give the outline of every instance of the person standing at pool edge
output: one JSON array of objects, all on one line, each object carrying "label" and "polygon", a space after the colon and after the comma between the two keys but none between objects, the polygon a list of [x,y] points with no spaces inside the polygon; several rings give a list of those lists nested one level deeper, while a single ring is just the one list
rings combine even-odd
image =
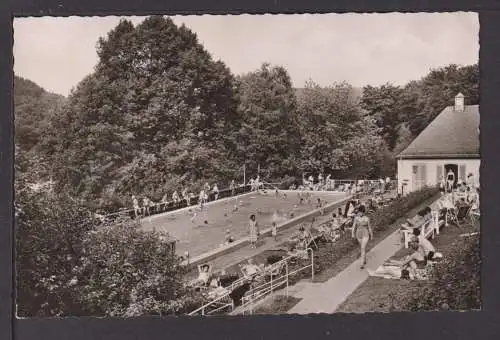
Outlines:
[{"label": "person standing at pool edge", "polygon": [[256,248],[256,246],[258,238],[258,224],[256,220],[256,217],[253,213],[250,217],[249,224],[249,229],[251,248]]},{"label": "person standing at pool edge", "polygon": [[356,238],[360,245],[362,265],[361,264],[361,269],[364,269],[366,262],[366,247],[369,240],[373,239],[373,235],[370,223],[369,217],[365,215],[366,209],[364,205],[361,205],[357,210],[357,215],[354,219],[352,230],[352,238],[357,237]]},{"label": "person standing at pool edge", "polygon": [[274,239],[274,241],[277,241],[277,224],[274,220],[272,223],[272,235]]}]

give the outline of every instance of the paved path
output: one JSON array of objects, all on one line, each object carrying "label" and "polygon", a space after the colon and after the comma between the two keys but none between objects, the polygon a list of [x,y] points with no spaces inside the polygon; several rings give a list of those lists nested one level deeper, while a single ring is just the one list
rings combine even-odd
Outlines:
[{"label": "paved path", "polygon": [[399,230],[391,234],[373,248],[367,254],[367,267],[363,270],[360,269],[360,260],[356,261],[337,275],[324,283],[309,284],[306,288],[296,293],[295,296],[303,299],[287,313],[292,314],[327,313],[334,313],[339,306],[368,278],[368,274],[367,269],[374,270],[395,254],[401,247]]}]

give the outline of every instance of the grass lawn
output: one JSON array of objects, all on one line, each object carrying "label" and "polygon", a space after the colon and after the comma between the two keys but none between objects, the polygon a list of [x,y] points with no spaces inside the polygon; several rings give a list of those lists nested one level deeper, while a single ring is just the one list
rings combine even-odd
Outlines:
[{"label": "grass lawn", "polygon": [[[432,281],[415,281],[386,279],[377,277],[369,277],[364,283],[355,290],[341,306],[337,309],[336,313],[354,313],[377,312],[387,312],[404,311],[404,306],[401,306],[401,301],[404,301],[404,296],[410,296],[413,290],[419,290],[426,285],[430,285]],[[438,251],[443,253],[444,258],[453,249],[455,245],[454,241],[458,239],[460,234],[477,231],[477,227],[469,224],[463,225],[460,229],[455,226],[450,224],[449,226],[442,229],[441,234],[431,241]],[[409,253],[409,249],[401,249],[393,258],[400,258]]]},{"label": "grass lawn", "polygon": [[[320,245],[319,249],[315,251],[315,282],[324,282],[333,277],[349,266],[354,261],[359,257],[359,251],[357,247],[346,254],[339,249],[342,243],[342,239],[333,244],[329,243]],[[396,230],[405,219],[416,214],[419,210],[435,201],[438,195],[425,201],[409,211],[405,216],[399,219],[385,230],[374,233],[374,238],[368,245],[367,250],[371,249]],[[262,312],[259,310],[255,312],[258,314],[278,314],[286,312],[294,306],[299,300],[290,305],[288,309],[283,310],[286,304],[280,300],[276,303],[272,298],[263,303]],[[290,285],[302,279],[310,277],[310,273],[306,270],[305,272],[291,278]],[[350,233],[345,233],[343,237],[347,242],[351,238]],[[380,284],[387,284],[387,282],[383,282]]]},{"label": "grass lawn", "polygon": [[[359,246],[346,254],[340,254],[336,250],[338,243],[321,245],[320,249],[314,253],[318,259],[317,263],[321,264],[322,268],[319,268],[319,272],[315,276],[315,282],[324,282],[335,276],[360,257]],[[411,210],[403,217],[399,219],[390,227],[382,231],[374,232],[374,239],[367,244],[367,251],[369,251],[388,236],[394,232],[399,227],[402,222],[410,216],[414,216],[417,212],[437,199],[437,196],[425,201]],[[350,233],[346,233],[343,237],[351,239]]]},{"label": "grass lawn", "polygon": [[295,306],[301,299],[291,296],[280,295],[276,295],[266,301],[254,311],[254,315],[261,315],[265,314],[270,315],[274,315],[285,314],[289,310]]}]

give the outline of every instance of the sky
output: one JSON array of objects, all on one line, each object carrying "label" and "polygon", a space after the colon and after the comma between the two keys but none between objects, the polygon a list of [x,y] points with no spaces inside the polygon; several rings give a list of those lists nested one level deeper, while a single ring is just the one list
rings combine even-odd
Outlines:
[{"label": "sky", "polygon": [[[335,14],[182,16],[171,17],[177,25],[183,23],[198,35],[199,40],[214,58],[224,61],[235,75],[256,70],[264,62],[286,67],[295,87],[303,87],[308,78],[325,87],[339,81],[346,81],[354,86],[379,85],[389,82],[398,85],[422,78],[432,69],[452,64],[467,65],[479,62],[479,22],[477,13],[458,12],[454,13]],[[99,37],[103,37],[118,24],[120,17],[72,17],[14,18],[14,71],[16,75],[29,79],[51,92],[66,95],[87,75],[91,73],[97,62],[96,44]],[[127,17],[135,24],[140,23],[145,17]]]}]

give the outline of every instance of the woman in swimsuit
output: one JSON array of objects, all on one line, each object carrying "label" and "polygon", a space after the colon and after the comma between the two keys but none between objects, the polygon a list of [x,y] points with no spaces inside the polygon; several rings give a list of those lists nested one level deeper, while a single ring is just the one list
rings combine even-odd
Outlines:
[{"label": "woman in swimsuit", "polygon": [[447,192],[452,192],[455,180],[455,175],[453,171],[451,170],[449,170],[447,174]]},{"label": "woman in swimsuit", "polygon": [[259,233],[258,228],[258,224],[256,220],[256,218],[254,214],[253,213],[250,217],[249,224],[249,230],[250,238],[251,248],[255,249],[258,239]]},{"label": "woman in swimsuit", "polygon": [[365,215],[366,209],[364,205],[358,207],[357,215],[354,219],[352,231],[352,237],[357,239],[360,245],[362,262],[361,269],[364,269],[366,262],[366,247],[369,240],[373,238],[373,235],[370,223],[369,217]]}]

